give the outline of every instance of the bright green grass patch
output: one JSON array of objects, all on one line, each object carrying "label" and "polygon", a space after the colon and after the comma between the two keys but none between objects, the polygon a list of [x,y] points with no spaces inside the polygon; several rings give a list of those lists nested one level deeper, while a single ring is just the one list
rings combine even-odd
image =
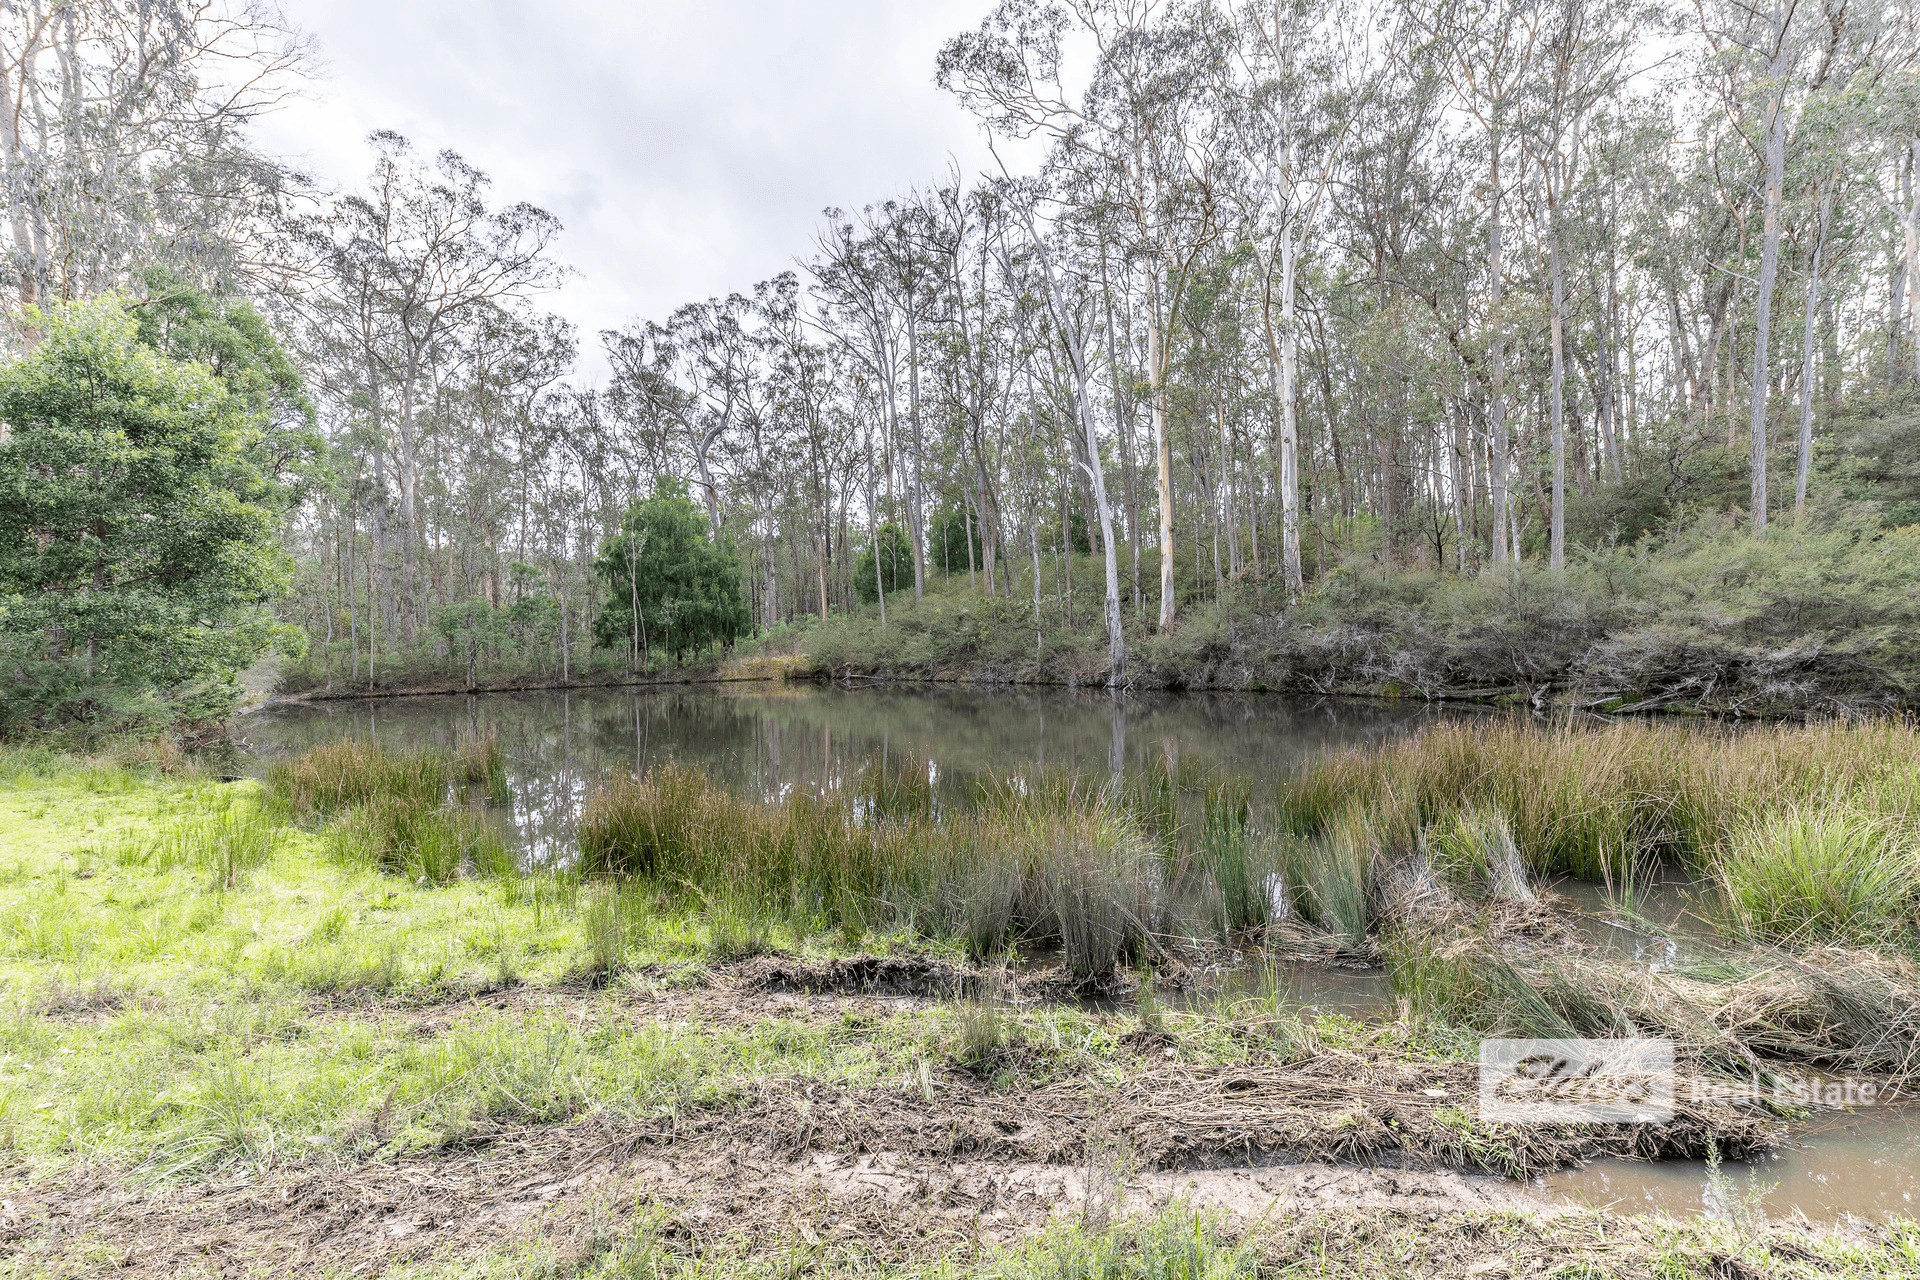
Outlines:
[{"label": "bright green grass patch", "polygon": [[1805,804],[1755,817],[1730,838],[1714,869],[1736,924],[1754,936],[1807,942],[1896,943],[1913,930],[1920,885],[1920,838],[1891,820],[1839,802]]},{"label": "bright green grass patch", "polygon": [[[594,1110],[650,1118],[740,1098],[777,1079],[917,1089],[924,1063],[945,1070],[965,1053],[966,1007],[944,1006],[885,1017],[721,1025],[655,1015],[653,995],[676,965],[770,947],[812,955],[895,945],[896,940],[770,924],[725,899],[690,904],[661,898],[643,885],[531,874],[423,885],[331,857],[326,836],[278,825],[255,787],[65,773],[0,793],[0,1140],[39,1164],[96,1158],[179,1177],[236,1162],[435,1144],[487,1122],[549,1123]],[[1008,1010],[1001,1021],[1002,1047],[1016,1046],[1019,1080],[1122,1076],[1135,1058],[1117,1042],[1132,1020],[1067,1008]],[[1176,1015],[1182,1055],[1196,1062],[1245,1060],[1248,1042],[1203,1015]],[[464,1002],[463,993],[518,984],[516,1009]],[[583,979],[612,980],[596,993]]]}]

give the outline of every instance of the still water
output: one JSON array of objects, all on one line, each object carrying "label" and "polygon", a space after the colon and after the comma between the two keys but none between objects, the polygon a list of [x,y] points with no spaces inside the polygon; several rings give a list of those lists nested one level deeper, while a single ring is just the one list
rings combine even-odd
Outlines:
[{"label": "still water", "polygon": [[1749,1162],[1725,1162],[1716,1179],[1703,1161],[1642,1162],[1606,1159],[1542,1178],[1542,1188],[1561,1201],[1628,1212],[1662,1211],[1677,1216],[1785,1216],[1799,1212],[1816,1221],[1834,1221],[1843,1214],[1878,1219],[1920,1217],[1920,1106],[1890,1103],[1843,1112],[1824,1113],[1794,1126],[1789,1143],[1771,1154]]},{"label": "still water", "polygon": [[746,684],[313,702],[270,708],[242,720],[240,736],[257,772],[284,756],[339,738],[374,741],[390,747],[448,746],[490,732],[503,745],[514,800],[504,817],[531,862],[563,859],[572,847],[573,822],[586,795],[609,773],[672,761],[696,767],[745,794],[772,800],[797,789],[835,790],[872,761],[913,757],[929,762],[939,797],[958,802],[983,778],[1031,770],[1062,770],[1094,779],[1138,772],[1151,764],[1245,777],[1257,788],[1317,754],[1399,737],[1442,718],[1483,713],[1426,706],[1291,700],[1255,695],[1114,695],[1054,689],[1012,691],[925,687],[850,690],[809,684]]}]

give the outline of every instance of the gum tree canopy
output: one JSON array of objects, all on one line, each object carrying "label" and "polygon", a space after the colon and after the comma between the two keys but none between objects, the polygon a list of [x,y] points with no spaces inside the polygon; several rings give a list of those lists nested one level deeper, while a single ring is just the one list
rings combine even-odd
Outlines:
[{"label": "gum tree canopy", "polygon": [[662,478],[651,497],[628,508],[616,533],[604,540],[594,566],[606,581],[610,595],[595,623],[596,640],[606,646],[629,646],[637,661],[655,649],[672,652],[680,662],[687,651],[715,642],[730,645],[752,626],[740,565],[730,543],[709,537],[709,518],[689,499],[684,483]]},{"label": "gum tree canopy", "polygon": [[[2,722],[11,728],[77,726],[92,730],[220,719],[238,698],[237,676],[285,632],[266,607],[288,578],[273,530],[290,490],[268,472],[283,472],[288,436],[270,431],[274,400],[304,408],[298,388],[278,376],[287,366],[270,334],[249,311],[239,326],[215,326],[226,378],[206,362],[163,354],[142,341],[142,322],[113,295],[37,317],[43,340],[30,353],[0,364],[0,681]],[[184,355],[204,354],[159,337],[148,315],[147,337]]]}]

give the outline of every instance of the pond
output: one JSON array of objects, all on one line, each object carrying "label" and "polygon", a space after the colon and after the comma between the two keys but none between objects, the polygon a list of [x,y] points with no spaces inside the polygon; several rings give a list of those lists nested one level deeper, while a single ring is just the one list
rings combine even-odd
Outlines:
[{"label": "pond", "polygon": [[672,761],[699,768],[744,794],[771,800],[797,789],[833,790],[872,762],[916,758],[929,762],[938,795],[957,801],[984,778],[1031,770],[1061,770],[1098,779],[1138,772],[1153,764],[1268,783],[1314,755],[1399,737],[1443,718],[1491,714],[1484,711],[1335,700],[1301,701],[1254,695],[1126,695],[1058,689],[991,690],[925,686],[855,689],[807,684],[741,684],[321,701],[279,705],[243,718],[239,734],[256,773],[280,758],[337,739],[369,740],[391,747],[448,746],[486,733],[496,736],[505,752],[513,802],[502,818],[531,863],[563,860],[572,849],[573,823],[586,796],[609,773]]}]

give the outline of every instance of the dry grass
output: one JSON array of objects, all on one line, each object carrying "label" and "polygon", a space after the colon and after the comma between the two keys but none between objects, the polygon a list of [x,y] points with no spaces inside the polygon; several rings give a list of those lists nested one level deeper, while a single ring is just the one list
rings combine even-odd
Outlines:
[{"label": "dry grass", "polygon": [[1676,971],[1609,961],[1577,943],[1502,945],[1480,921],[1458,914],[1390,935],[1387,948],[1393,987],[1411,1018],[1483,1034],[1535,1037],[1659,1037],[1673,1040],[1686,1058],[1705,1069],[1764,1081],[1784,1063],[1813,1064],[1907,1081],[1920,1076],[1920,967],[1901,957],[1834,947],[1796,953],[1769,947],[1729,946],[1710,959]]}]

